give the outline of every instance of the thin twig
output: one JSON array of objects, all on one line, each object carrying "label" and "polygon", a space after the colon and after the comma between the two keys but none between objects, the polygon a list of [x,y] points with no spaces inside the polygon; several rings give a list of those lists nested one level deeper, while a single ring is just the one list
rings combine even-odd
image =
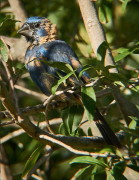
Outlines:
[{"label": "thin twig", "polygon": [[45,113],[45,119],[48,130],[50,133],[54,134],[54,133],[50,126],[48,118],[48,113],[49,109],[48,109],[52,100],[54,97],[54,95],[50,95],[47,99],[43,104],[45,106],[46,104]]},{"label": "thin twig", "polygon": [[7,135],[1,138],[1,144],[2,144],[13,138],[18,136],[26,132],[22,129],[19,129],[15,131],[10,133]]},{"label": "thin twig", "polygon": [[24,92],[27,94],[32,95],[36,97],[41,100],[43,100],[49,97],[47,97],[47,96],[41,93],[36,92],[26,88],[18,85],[14,85],[15,88]]},{"label": "thin twig", "polygon": [[[16,137],[26,132],[22,129],[17,129],[19,130],[16,130],[12,132],[5,136],[1,137],[1,141],[0,139],[1,144],[2,144],[10,140],[11,139]],[[59,124],[62,122],[61,118],[56,118],[49,121],[49,122],[51,126]],[[46,123],[45,122],[41,122],[39,125],[40,128],[44,129],[46,127]],[[37,123],[39,122],[34,122],[35,125],[39,124]],[[12,120],[11,122],[13,122]]]},{"label": "thin twig", "polygon": [[0,152],[1,162],[5,162],[6,163],[1,163],[0,166],[1,173],[0,173],[2,180],[13,180],[13,179],[10,167],[9,166],[8,159],[3,145],[0,144]]},{"label": "thin twig", "polygon": [[46,162],[46,161],[50,156],[51,152],[52,154],[52,149],[50,148],[51,149],[47,150],[46,154],[39,159],[34,166],[30,171],[27,176],[26,179],[26,180],[30,179],[32,175],[38,168],[39,167],[45,162]]},{"label": "thin twig", "polygon": [[[77,90],[77,88],[82,87],[80,86],[82,85],[78,86],[71,87],[61,91],[57,91],[53,96],[53,94],[49,96],[45,102],[44,101],[43,105],[46,106],[45,113],[45,117],[47,125],[49,132],[53,133],[53,132],[49,124],[49,121],[47,117],[48,117],[48,113],[50,104],[51,103],[53,99],[55,99],[56,96],[61,96],[59,95],[66,93],[64,92],[75,93],[75,90]],[[90,87],[91,87],[95,85],[98,81],[99,79],[96,80],[90,83],[89,83],[81,86]]]},{"label": "thin twig", "polygon": [[11,90],[12,96],[14,99],[13,98],[14,102],[14,103],[16,110],[14,111],[17,111],[18,116],[20,114],[20,110],[18,106],[18,99],[15,92],[14,88],[14,84],[9,68],[9,67],[3,60],[3,64],[7,73],[7,74],[9,81],[9,86]]},{"label": "thin twig", "polygon": [[16,123],[13,121],[8,121],[6,122],[0,123],[0,127],[10,125]]}]

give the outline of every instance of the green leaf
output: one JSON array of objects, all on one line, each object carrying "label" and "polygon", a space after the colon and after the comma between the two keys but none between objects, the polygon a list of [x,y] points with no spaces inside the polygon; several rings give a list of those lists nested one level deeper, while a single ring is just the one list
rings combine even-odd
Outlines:
[{"label": "green leaf", "polygon": [[111,171],[107,170],[106,172],[107,176],[107,180],[115,180],[114,176],[112,175]]},{"label": "green leaf", "polygon": [[93,136],[92,131],[90,126],[88,129],[88,134],[87,132],[88,136]]},{"label": "green leaf", "polygon": [[[13,24],[17,23],[15,22],[20,22],[20,21],[13,19],[12,20],[10,16],[6,16],[5,18],[0,19],[0,27],[2,27],[5,22],[8,24],[12,23]],[[7,21],[8,21],[8,22],[7,23]]]},{"label": "green leaf", "polygon": [[126,133],[133,135],[137,137],[139,137],[139,132],[138,134],[139,130],[139,127],[137,127],[134,129],[130,129],[122,125],[120,125],[120,128]]},{"label": "green leaf", "polygon": [[119,73],[106,73],[104,72],[105,77],[106,77],[112,81],[116,83],[118,83],[122,86],[125,86],[121,83],[123,82],[127,83],[127,81],[126,77]]},{"label": "green leaf", "polygon": [[105,152],[110,153],[111,153],[115,154],[116,148],[112,146],[105,146],[104,148],[99,151],[99,153],[107,153]]},{"label": "green leaf", "polygon": [[71,113],[72,115],[73,113],[73,117],[70,121],[70,125],[71,133],[74,133],[77,129],[79,126],[79,125],[81,122],[83,115],[84,111],[83,107],[78,105],[79,106],[72,106],[70,111]]},{"label": "green leaf", "polygon": [[83,104],[87,114],[89,120],[93,120],[94,118],[95,105],[96,99],[95,93],[93,88],[91,87],[83,87],[81,88],[82,98]]},{"label": "green leaf", "polygon": [[0,41],[0,53],[2,57],[2,58],[6,63],[8,60],[8,49],[5,43],[1,40]]},{"label": "green leaf", "polygon": [[124,48],[121,48],[117,49],[118,56],[117,54],[114,58],[115,62],[117,62],[121,60],[127,56],[131,54],[132,53],[128,50],[130,49]]},{"label": "green leaf", "polygon": [[108,50],[108,45],[106,41],[103,41],[100,45],[97,50],[97,58],[100,62],[101,60],[101,62],[104,67],[104,63],[106,52],[107,48]]},{"label": "green leaf", "polygon": [[118,172],[113,172],[113,170],[111,171],[112,173],[111,172],[112,176],[116,179],[114,180],[128,180],[121,172],[117,171]]},{"label": "green leaf", "polygon": [[84,71],[88,71],[86,70],[93,68],[93,69],[95,68],[91,65],[87,65],[84,67],[83,68],[80,72],[78,76],[80,79]]},{"label": "green leaf", "polygon": [[103,23],[107,23],[107,19],[105,10],[104,5],[101,5],[99,8],[99,18],[102,24]]},{"label": "green leaf", "polygon": [[77,172],[75,175],[76,178],[82,175],[90,166],[90,165],[86,167],[81,169],[78,171]]},{"label": "green leaf", "polygon": [[109,167],[108,165],[104,163],[100,160],[96,159],[92,157],[86,156],[80,156],[75,158],[69,163],[71,164],[76,163],[80,163],[94,165],[98,165],[104,168]]},{"label": "green leaf", "polygon": [[109,23],[107,22],[111,21],[112,14],[110,8],[107,6],[102,4],[99,8],[99,18],[102,24],[103,23]]},{"label": "green leaf", "polygon": [[54,93],[58,90],[57,89],[61,83],[64,83],[65,81],[66,80],[72,75],[74,74],[75,70],[74,71],[69,73],[63,77],[59,80],[57,82],[52,88],[52,94],[56,94]]},{"label": "green leaf", "polygon": [[56,94],[55,93],[58,87],[61,83],[66,82],[64,81],[70,77],[70,76],[74,75],[76,79],[77,77],[75,73],[76,70],[73,70],[73,69],[70,65],[63,62],[54,62],[50,61],[40,60],[46,64],[48,64],[48,65],[53,67],[56,68],[57,68],[66,73],[66,74],[68,74],[63,77],[59,79],[61,80],[58,80],[56,84],[52,87],[52,94]]},{"label": "green leaf", "polygon": [[60,134],[69,135],[69,133],[68,133],[66,128],[65,127],[64,123],[61,123],[59,128],[59,132]]},{"label": "green leaf", "polygon": [[116,163],[111,171],[112,177],[113,175],[115,179],[122,180],[127,180],[127,178],[123,175],[124,169],[125,171],[126,163],[123,161],[119,161],[121,162]]},{"label": "green leaf", "polygon": [[81,106],[73,106],[68,108],[64,110],[63,109],[62,116],[63,122],[66,129],[70,135],[76,134],[75,133],[75,132],[79,126],[80,123],[82,119],[84,110]]},{"label": "green leaf", "polygon": [[43,150],[44,149],[44,145],[40,144],[42,145],[39,145],[31,155],[27,161],[25,165],[25,167],[22,174],[22,177],[25,177],[31,169],[32,169],[36,162],[40,154]]},{"label": "green leaf", "polygon": [[129,125],[129,128],[132,129],[136,129],[138,122],[139,121],[137,117],[129,116],[132,120]]},{"label": "green leaf", "polygon": [[[106,170],[105,168],[96,164],[93,168],[92,173],[90,174],[94,175],[94,178],[97,179],[97,178],[95,177],[100,177],[102,174],[103,176]],[[102,158],[101,161],[103,160]],[[98,178],[98,179],[99,179],[100,178]]]},{"label": "green leaf", "polygon": [[74,72],[73,71],[73,69],[70,65],[63,62],[55,62],[43,60],[40,60],[46,64],[48,64],[50,66],[57,68],[66,73]]},{"label": "green leaf", "polygon": [[132,1],[130,0],[122,0],[122,7],[123,13],[126,9],[126,5],[127,7],[128,2]]}]

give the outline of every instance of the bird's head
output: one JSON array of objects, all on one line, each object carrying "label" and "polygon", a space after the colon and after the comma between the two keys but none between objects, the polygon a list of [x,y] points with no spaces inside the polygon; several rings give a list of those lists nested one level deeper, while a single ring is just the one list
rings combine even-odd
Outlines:
[{"label": "bird's head", "polygon": [[49,20],[44,17],[29,17],[31,18],[27,18],[26,21],[21,27],[18,31],[18,33],[26,37],[27,41],[32,42],[30,43],[40,44],[57,39],[57,30],[56,25],[51,23]]}]

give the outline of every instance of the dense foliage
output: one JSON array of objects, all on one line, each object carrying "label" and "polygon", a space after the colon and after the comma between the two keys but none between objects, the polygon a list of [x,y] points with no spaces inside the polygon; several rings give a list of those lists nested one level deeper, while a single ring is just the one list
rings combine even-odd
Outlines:
[{"label": "dense foliage", "polygon": [[[108,43],[112,51],[116,65],[115,65],[119,72],[112,74],[107,70],[112,67],[104,67],[105,43],[100,46],[98,50],[98,58],[95,57],[87,34],[83,22],[77,1],[53,0],[36,0],[32,1],[26,0],[22,0],[23,7],[26,11],[28,16],[45,16],[58,26],[59,34],[59,38],[69,43],[76,53],[84,66],[84,70],[88,71],[93,80],[98,80],[94,87],[82,88],[82,94],[88,95],[90,101],[83,99],[84,107],[76,106],[69,107],[63,110],[55,109],[50,110],[47,114],[52,129],[55,134],[62,134],[68,136],[74,136],[78,137],[85,136],[99,135],[95,126],[91,127],[90,123],[85,119],[93,119],[94,113],[93,108],[90,112],[90,107],[96,104],[103,114],[115,133],[120,131],[124,132],[124,137],[122,143],[125,147],[124,152],[109,146],[104,146],[102,149],[96,148],[89,149],[90,152],[103,153],[110,153],[118,156],[121,158],[99,157],[81,156],[73,153],[56,145],[52,150],[49,146],[44,147],[44,145],[31,137],[18,126],[14,124],[0,127],[2,140],[1,147],[1,160],[2,164],[1,168],[7,167],[14,180],[21,180],[21,176],[27,177],[27,175],[34,166],[37,165],[37,170],[32,172],[32,176],[28,179],[43,179],[62,180],[75,179],[79,180],[120,179],[137,179],[139,176],[138,160],[139,150],[139,114],[138,110],[139,104],[139,97],[138,93],[139,89],[139,15],[139,0],[99,0],[96,2],[100,19],[106,33]],[[19,42],[21,38],[17,33],[20,24],[10,6],[9,1],[3,0],[0,15],[0,33],[3,37],[0,41],[1,51],[1,84],[5,89],[5,93],[7,97],[7,101],[11,102],[15,100],[10,91],[9,84],[10,80],[5,67],[6,66],[10,69],[15,88],[16,94],[20,108],[33,107],[43,102],[45,98],[32,81],[24,65],[23,55],[25,51],[21,53],[23,46]],[[26,118],[45,130],[45,114],[39,111],[25,115]],[[112,87],[116,86],[121,93],[124,100],[118,101],[115,99]],[[60,83],[64,82],[69,76],[74,74],[74,71],[68,66],[69,74],[58,82],[53,89],[53,94]],[[4,118],[1,113],[1,124],[12,120],[10,118]],[[136,156],[136,159],[128,160],[124,159],[123,156]],[[3,112],[7,110],[3,104],[3,97],[1,100],[1,108]],[[86,109],[87,114],[84,118],[84,108]],[[101,92],[105,89],[107,91],[103,95]],[[57,64],[59,68],[62,66]]]}]

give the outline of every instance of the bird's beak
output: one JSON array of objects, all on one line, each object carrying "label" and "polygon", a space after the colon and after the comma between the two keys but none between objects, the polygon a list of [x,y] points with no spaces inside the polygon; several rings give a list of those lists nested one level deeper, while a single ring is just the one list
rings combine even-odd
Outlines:
[{"label": "bird's beak", "polygon": [[22,35],[25,36],[30,37],[31,36],[29,26],[27,24],[23,24],[19,30],[18,29],[17,33]]}]

